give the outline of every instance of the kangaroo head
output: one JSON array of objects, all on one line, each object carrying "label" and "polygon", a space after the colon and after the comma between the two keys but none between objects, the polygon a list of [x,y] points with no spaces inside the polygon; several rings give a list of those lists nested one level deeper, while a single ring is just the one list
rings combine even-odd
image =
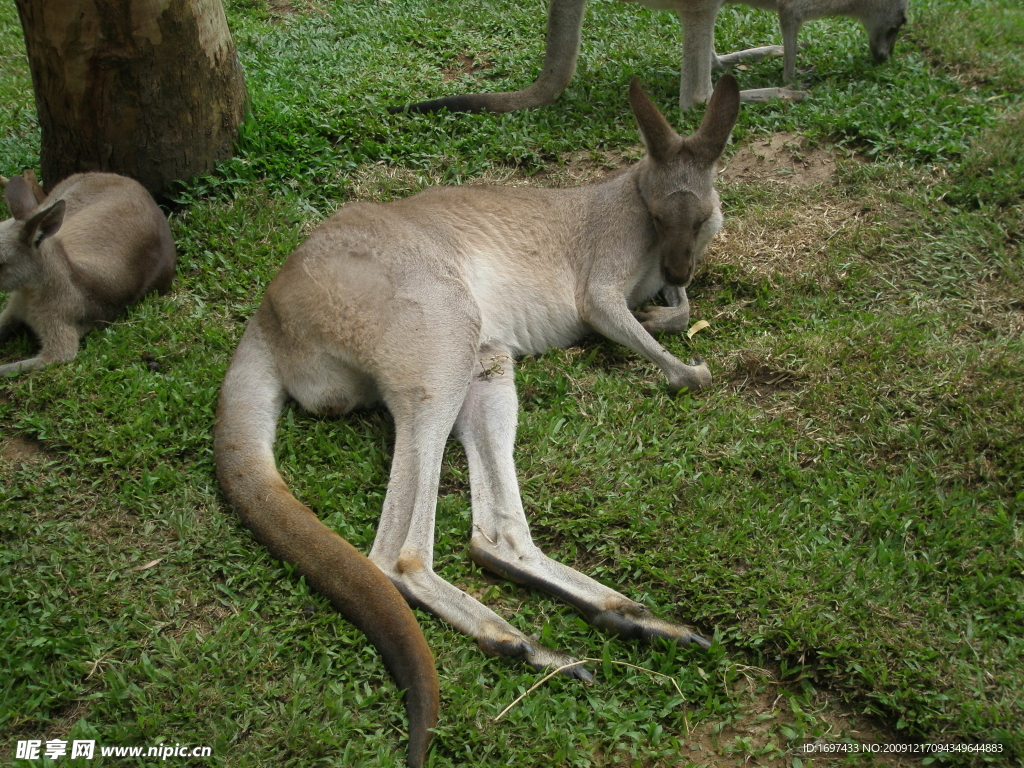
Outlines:
[{"label": "kangaroo head", "polygon": [[899,31],[907,19],[908,0],[884,0],[871,4],[870,12],[861,19],[869,38],[869,47],[873,57],[878,62],[885,62],[891,56]]},{"label": "kangaroo head", "polygon": [[14,217],[0,224],[0,290],[9,291],[17,289],[31,280],[36,268],[36,256],[41,243],[60,229],[65,213],[65,201],[60,199],[48,206],[40,208],[30,187],[19,175],[8,180],[5,192],[5,201]]},{"label": "kangaroo head", "polygon": [[688,138],[677,134],[634,78],[630,87],[630,102],[648,153],[641,164],[637,178],[638,192],[645,203],[656,235],[655,248],[658,252],[664,281],[671,286],[686,286],[692,277],[700,257],[722,223],[719,199],[714,189],[717,161],[724,150],[739,111],[739,88],[733,76],[723,75],[716,86],[698,130]]}]

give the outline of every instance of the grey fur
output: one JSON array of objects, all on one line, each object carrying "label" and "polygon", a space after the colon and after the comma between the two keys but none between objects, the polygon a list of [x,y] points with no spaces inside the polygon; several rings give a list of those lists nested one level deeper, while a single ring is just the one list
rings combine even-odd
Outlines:
[{"label": "grey fur", "polygon": [[168,222],[147,191],[134,180],[113,174],[89,173],[74,175],[58,184],[42,202],[39,186],[16,175],[6,184],[5,199],[14,217],[0,224],[0,290],[10,292],[7,303],[0,315],[0,341],[26,325],[42,344],[37,356],[0,366],[0,375],[12,374],[75,358],[80,338],[91,330],[114,320],[123,310],[152,291],[167,292],[174,276],[175,252]]}]

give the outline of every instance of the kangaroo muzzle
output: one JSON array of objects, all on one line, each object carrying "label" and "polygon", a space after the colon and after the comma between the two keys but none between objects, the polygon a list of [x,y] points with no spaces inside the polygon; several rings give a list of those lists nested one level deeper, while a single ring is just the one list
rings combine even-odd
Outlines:
[{"label": "kangaroo muzzle", "polygon": [[669,257],[664,259],[662,265],[663,278],[667,284],[676,287],[686,287],[692,279],[695,268],[694,248],[688,247],[676,249]]}]

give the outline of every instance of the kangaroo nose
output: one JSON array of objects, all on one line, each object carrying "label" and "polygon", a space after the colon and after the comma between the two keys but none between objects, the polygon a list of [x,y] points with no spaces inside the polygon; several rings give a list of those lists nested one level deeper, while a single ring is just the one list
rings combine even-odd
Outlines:
[{"label": "kangaroo nose", "polygon": [[692,263],[688,259],[686,264],[665,264],[663,271],[664,281],[671,286],[685,286],[689,283],[693,270]]}]

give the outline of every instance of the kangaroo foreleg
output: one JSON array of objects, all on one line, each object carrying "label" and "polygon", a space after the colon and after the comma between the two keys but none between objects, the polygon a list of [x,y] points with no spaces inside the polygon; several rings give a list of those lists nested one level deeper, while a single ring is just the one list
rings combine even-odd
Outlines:
[{"label": "kangaroo foreleg", "polygon": [[675,392],[683,388],[698,389],[711,383],[711,375],[705,363],[699,358],[690,365],[684,364],[661,346],[630,311],[624,299],[613,289],[588,297],[585,320],[598,332],[608,338],[632,349],[660,367],[668,378],[670,391]]},{"label": "kangaroo foreleg", "polygon": [[683,643],[695,643],[707,647],[707,641],[688,628],[655,617],[645,607],[575,570],[548,557],[533,543],[518,489],[513,454],[518,406],[515,392],[512,360],[506,349],[491,345],[481,374],[472,383],[454,430],[465,448],[469,465],[474,525],[471,542],[471,557],[481,566],[515,581],[553,594],[576,608],[594,626],[628,638],[664,637]]},{"label": "kangaroo foreleg", "polygon": [[41,338],[42,347],[38,355],[24,360],[0,366],[0,376],[6,376],[41,368],[54,363],[70,361],[77,355],[79,336],[76,329],[69,325],[55,324],[51,327],[42,329]]}]

